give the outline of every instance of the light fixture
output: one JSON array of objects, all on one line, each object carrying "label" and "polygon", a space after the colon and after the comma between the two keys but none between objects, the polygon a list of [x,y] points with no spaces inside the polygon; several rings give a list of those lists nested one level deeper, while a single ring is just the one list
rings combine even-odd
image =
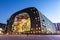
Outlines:
[{"label": "light fixture", "polygon": [[39,29],[40,31],[40,26]]},{"label": "light fixture", "polygon": [[38,28],[35,29],[38,30]]},{"label": "light fixture", "polygon": [[33,33],[32,30],[31,33]]},{"label": "light fixture", "polygon": [[35,31],[32,32],[35,33]]},{"label": "light fixture", "polygon": [[35,32],[38,33],[38,31]]},{"label": "light fixture", "polygon": [[37,20],[37,16],[35,19]]},{"label": "light fixture", "polygon": [[32,13],[37,13],[35,11]]},{"label": "light fixture", "polygon": [[33,30],[33,28],[30,29]]}]

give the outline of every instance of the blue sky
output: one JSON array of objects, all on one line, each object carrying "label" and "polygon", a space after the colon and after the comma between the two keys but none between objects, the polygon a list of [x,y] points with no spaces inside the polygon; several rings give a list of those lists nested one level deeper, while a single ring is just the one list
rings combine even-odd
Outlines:
[{"label": "blue sky", "polygon": [[43,14],[50,20],[52,20],[50,21],[57,23],[55,22],[60,22],[60,0],[0,0],[0,23],[8,23],[6,22],[9,17],[14,13],[25,8],[30,7],[35,7]]}]

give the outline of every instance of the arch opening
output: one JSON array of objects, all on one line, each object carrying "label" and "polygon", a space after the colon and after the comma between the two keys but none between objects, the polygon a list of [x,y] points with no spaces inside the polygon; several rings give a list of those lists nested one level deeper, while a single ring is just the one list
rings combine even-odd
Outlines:
[{"label": "arch opening", "polygon": [[14,21],[12,25],[12,31],[15,33],[25,33],[30,31],[31,27],[31,22],[30,17],[28,13],[24,12],[25,13],[21,13],[17,15],[16,14]]}]

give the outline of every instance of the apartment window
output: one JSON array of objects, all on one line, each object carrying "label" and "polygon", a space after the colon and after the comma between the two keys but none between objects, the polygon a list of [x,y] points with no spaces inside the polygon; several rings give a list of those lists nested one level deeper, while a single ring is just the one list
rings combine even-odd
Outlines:
[{"label": "apartment window", "polygon": [[37,13],[35,11],[32,13]]},{"label": "apartment window", "polygon": [[45,22],[45,20],[41,20],[44,22]]},{"label": "apartment window", "polygon": [[38,31],[35,32],[38,33]]},{"label": "apartment window", "polygon": [[38,24],[35,25],[38,26]]},{"label": "apartment window", "polygon": [[35,19],[37,20],[37,16]]},{"label": "apartment window", "polygon": [[30,29],[33,30],[33,28]]},{"label": "apartment window", "polygon": [[32,30],[31,33],[33,33]]},{"label": "apartment window", "polygon": [[32,32],[35,33],[35,31]]},{"label": "apartment window", "polygon": [[35,29],[38,30],[38,28]]},{"label": "apartment window", "polygon": [[40,26],[39,29],[40,31]]}]

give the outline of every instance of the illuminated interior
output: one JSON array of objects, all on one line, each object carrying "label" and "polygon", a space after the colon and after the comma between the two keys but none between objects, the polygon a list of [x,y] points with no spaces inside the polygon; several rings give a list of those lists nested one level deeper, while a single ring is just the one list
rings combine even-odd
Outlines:
[{"label": "illuminated interior", "polygon": [[30,17],[29,17],[28,13],[23,13],[19,14],[16,16],[12,26],[13,28],[12,27],[13,32],[18,33],[16,32],[20,33],[23,32],[21,33],[25,32],[29,32],[31,27]]},{"label": "illuminated interior", "polygon": [[0,28],[0,34],[3,34],[2,30],[4,29]]}]

